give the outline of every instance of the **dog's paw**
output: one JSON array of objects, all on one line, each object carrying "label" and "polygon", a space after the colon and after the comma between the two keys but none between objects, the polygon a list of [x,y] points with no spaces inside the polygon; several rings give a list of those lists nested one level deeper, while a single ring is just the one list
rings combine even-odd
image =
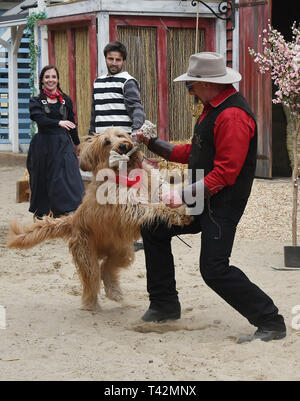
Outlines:
[{"label": "dog's paw", "polygon": [[180,224],[181,226],[185,225],[189,225],[194,219],[194,217],[193,216],[185,215],[186,216],[182,216],[180,222],[182,223]]},{"label": "dog's paw", "polygon": [[102,310],[98,302],[97,303],[83,304],[80,309],[83,310],[87,311],[100,312]]},{"label": "dog's paw", "polygon": [[193,221],[194,217],[187,214],[186,215],[186,210],[184,206],[179,207],[181,208],[176,209],[172,209],[170,213],[170,218],[169,218],[172,225],[182,226],[187,225],[188,225]]},{"label": "dog's paw", "polygon": [[118,302],[124,301],[123,300],[123,295],[121,289],[117,286],[111,286],[109,287],[105,287],[105,292],[107,297],[112,300]]}]

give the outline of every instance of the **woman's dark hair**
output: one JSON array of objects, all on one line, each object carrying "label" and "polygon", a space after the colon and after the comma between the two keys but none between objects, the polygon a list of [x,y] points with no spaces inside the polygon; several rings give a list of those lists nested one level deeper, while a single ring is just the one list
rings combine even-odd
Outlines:
[{"label": "woman's dark hair", "polygon": [[48,65],[44,67],[43,68],[39,76],[39,86],[40,96],[44,95],[43,94],[43,78],[47,70],[54,69],[56,72],[58,80],[58,84],[57,87],[61,94],[64,95],[65,95],[60,86],[59,81],[59,72],[56,66],[54,65]]},{"label": "woman's dark hair", "polygon": [[115,51],[120,52],[123,58],[123,60],[126,60],[127,56],[127,50],[125,46],[120,42],[118,41],[113,41],[115,42],[111,42],[106,45],[103,52],[104,52],[104,56],[106,57],[108,52]]}]

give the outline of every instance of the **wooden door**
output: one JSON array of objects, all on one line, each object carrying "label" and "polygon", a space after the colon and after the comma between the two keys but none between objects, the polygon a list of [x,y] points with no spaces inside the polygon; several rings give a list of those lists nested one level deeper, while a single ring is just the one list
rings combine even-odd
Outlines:
[{"label": "wooden door", "polygon": [[266,0],[265,1],[257,0],[240,0],[238,7],[239,7],[239,69],[243,77],[240,83],[240,91],[249,102],[256,117],[258,128],[258,143],[257,160],[256,177],[272,178],[272,86],[270,74],[263,74],[259,73],[257,64],[255,64],[252,56],[250,56],[248,48],[252,48],[257,52],[262,52],[262,39],[258,36],[262,34],[264,29],[267,29],[268,21],[271,17],[271,2]]},{"label": "wooden door", "polygon": [[82,15],[81,16],[57,18],[40,22],[48,27],[49,62],[56,65],[60,74],[60,82],[62,90],[71,97],[78,124],[78,133],[81,138],[88,134],[90,119],[92,96],[92,89],[93,83],[96,77],[97,67],[97,51],[96,28],[96,20],[94,15]]},{"label": "wooden door", "polygon": [[[195,52],[196,18],[142,17],[135,17],[113,16],[110,20],[110,40],[119,40],[124,43],[128,51],[128,57],[126,63],[126,70],[136,78],[141,83],[141,96],[146,114],[146,119],[151,120],[158,125],[158,135],[165,140],[176,141],[183,141],[190,138],[192,132],[193,110],[192,99],[185,88],[184,83],[174,83],[173,79],[187,71],[189,56]],[[199,19],[199,30],[198,51],[215,51],[215,19]]]}]

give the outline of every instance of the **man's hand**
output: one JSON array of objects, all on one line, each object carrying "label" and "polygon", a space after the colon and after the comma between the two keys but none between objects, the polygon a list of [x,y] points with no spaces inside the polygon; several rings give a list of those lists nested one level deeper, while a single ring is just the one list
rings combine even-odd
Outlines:
[{"label": "man's hand", "polygon": [[150,139],[147,137],[143,135],[143,130],[141,129],[138,130],[133,132],[132,136],[135,137],[136,141],[139,143],[144,143],[147,147]]},{"label": "man's hand", "polygon": [[178,192],[176,191],[169,191],[171,192],[167,192],[161,195],[161,201],[167,206],[171,208],[177,208],[183,205],[184,203],[181,198]]},{"label": "man's hand", "polygon": [[72,122],[68,120],[62,120],[60,121],[59,121],[58,125],[63,128],[64,128],[69,131],[70,130],[76,128],[76,125]]}]

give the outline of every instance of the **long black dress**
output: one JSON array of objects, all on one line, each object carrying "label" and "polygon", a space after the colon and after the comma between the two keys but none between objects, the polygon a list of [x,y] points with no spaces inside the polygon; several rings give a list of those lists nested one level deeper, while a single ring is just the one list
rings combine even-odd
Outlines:
[{"label": "long black dress", "polygon": [[43,101],[38,97],[31,98],[29,103],[30,113],[30,118],[37,123],[38,129],[38,133],[33,136],[30,145],[27,160],[27,167],[30,177],[30,184],[31,194],[29,211],[38,216],[48,215],[51,211],[56,215],[61,215],[70,212],[75,211],[80,204],[84,193],[84,187],[80,173],[78,161],[73,144],[77,145],[80,143],[77,130],[75,129],[68,131],[58,125],[59,121],[65,119],[74,122],[74,115],[72,102],[70,98],[65,95],[65,105],[62,109],[60,101],[53,104]]}]

